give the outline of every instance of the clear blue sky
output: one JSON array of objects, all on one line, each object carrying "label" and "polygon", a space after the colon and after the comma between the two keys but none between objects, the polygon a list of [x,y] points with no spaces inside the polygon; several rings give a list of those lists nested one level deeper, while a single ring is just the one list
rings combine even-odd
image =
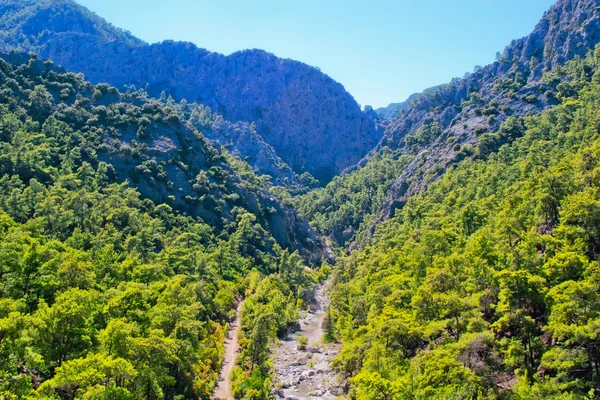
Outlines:
[{"label": "clear blue sky", "polygon": [[449,82],[452,77],[462,76],[476,65],[484,65],[493,61],[496,52],[502,50],[511,40],[527,35],[555,0],[386,0],[370,2],[365,0],[83,0],[76,0],[116,26],[129,30],[138,37],[151,43],[169,39],[190,41],[209,50],[227,54],[246,48],[261,48],[281,57],[295,59],[317,67],[345,86],[361,105],[369,104],[376,107],[403,100],[413,93],[438,84]]}]

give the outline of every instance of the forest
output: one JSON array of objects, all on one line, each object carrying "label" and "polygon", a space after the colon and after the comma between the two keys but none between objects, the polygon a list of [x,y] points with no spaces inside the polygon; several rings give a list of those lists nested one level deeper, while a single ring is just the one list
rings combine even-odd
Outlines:
[{"label": "forest", "polygon": [[336,270],[329,330],[334,340],[341,340],[344,348],[335,363],[352,381],[352,399],[488,398],[513,399],[565,399],[596,398],[600,376],[600,299],[599,295],[600,263],[600,47],[583,59],[577,59],[545,75],[545,81],[561,81],[561,104],[537,116],[526,117],[519,137],[501,146],[489,147],[489,143],[499,143],[501,133],[483,133],[472,157],[456,164],[425,192],[411,198],[393,219],[379,226],[371,243],[341,260]]},{"label": "forest", "polygon": [[[513,41],[491,64],[398,103],[392,120],[366,106],[363,110],[343,86],[314,67],[257,50],[222,55],[177,41],[148,45],[69,0],[0,0],[0,213],[0,399],[97,400],[214,399],[225,366],[231,366],[231,393],[238,400],[292,400],[342,396],[350,400],[453,399],[600,399],[600,43],[600,9],[593,0],[558,0],[529,37]],[[36,48],[55,56],[54,45],[64,47],[72,65],[88,68],[90,79],[34,54]],[[319,387],[297,390],[303,380]],[[227,348],[230,332],[240,339]],[[114,85],[96,82],[110,76]],[[236,353],[230,365],[225,356]]]},{"label": "forest", "polygon": [[[186,157],[157,162],[149,148],[159,132],[165,129],[187,129],[171,109],[136,92],[122,93],[106,85],[90,85],[78,74],[67,73],[33,56],[25,63],[17,66],[0,59],[0,395],[7,399],[33,398],[62,399],[144,399],[210,398],[222,361],[223,341],[237,301],[245,296],[241,363],[236,370],[237,392],[248,398],[265,398],[270,393],[267,343],[294,323],[303,292],[318,277],[296,252],[285,250],[273,239],[262,210],[254,214],[238,205],[241,189],[259,191],[262,183],[245,164],[209,144],[196,132],[203,165],[185,164]],[[173,188],[171,164],[187,169],[200,168],[192,182],[208,222],[191,212],[197,209],[169,194],[164,203],[149,198],[160,189],[160,183]],[[118,171],[124,151],[137,175],[123,177]],[[145,197],[129,183],[155,182]],[[130,144],[117,142],[132,137]]]}]

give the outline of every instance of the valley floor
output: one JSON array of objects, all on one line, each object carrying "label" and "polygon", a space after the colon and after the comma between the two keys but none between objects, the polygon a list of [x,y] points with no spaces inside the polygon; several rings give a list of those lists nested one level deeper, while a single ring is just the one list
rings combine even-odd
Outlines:
[{"label": "valley floor", "polygon": [[[314,301],[310,305],[310,311],[302,311],[299,322],[301,330],[289,335],[280,342],[274,356],[274,365],[278,380],[275,385],[278,389],[276,398],[292,400],[308,399],[312,400],[323,399],[327,400],[339,398],[342,394],[340,379],[331,368],[331,361],[338,354],[340,347],[336,344],[325,344],[322,326],[329,303],[329,280],[316,289]],[[308,339],[308,343],[305,349],[301,351],[299,339],[302,335]]]}]

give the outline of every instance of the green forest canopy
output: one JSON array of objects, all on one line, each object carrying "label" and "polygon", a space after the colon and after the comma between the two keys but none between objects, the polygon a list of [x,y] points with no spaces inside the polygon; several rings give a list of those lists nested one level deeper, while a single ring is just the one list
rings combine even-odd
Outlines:
[{"label": "green forest canopy", "polygon": [[[208,144],[197,131],[179,140],[196,147],[194,159],[177,152],[169,159],[157,161],[151,148],[161,131],[189,132],[170,108],[132,93],[124,94],[106,85],[90,85],[79,75],[65,73],[34,58],[16,68],[0,59],[0,337],[0,398],[124,399],[210,398],[220,370],[224,337],[238,297],[245,297],[242,337],[256,335],[268,339],[281,335],[296,318],[296,297],[315,279],[299,255],[282,249],[271,236],[264,209],[252,214],[241,206],[242,189],[260,194],[262,181],[253,175],[247,166]],[[239,393],[263,398],[269,394],[266,340],[244,340],[237,375]],[[180,196],[172,179],[175,165],[179,171],[192,172],[194,195]],[[273,315],[257,329],[255,314]],[[127,184],[133,181],[145,187],[146,197]],[[129,164],[124,175],[118,171],[124,158]],[[164,202],[152,201],[153,193],[166,197]]]},{"label": "green forest canopy", "polygon": [[338,269],[330,313],[337,338],[343,342],[343,350],[335,362],[351,378],[354,399],[485,398],[525,399],[534,398],[583,398],[596,396],[600,377],[600,48],[583,60],[577,59],[544,79],[562,79],[573,94],[562,99],[562,105],[526,120],[524,136],[492,153],[458,163],[424,193],[411,198],[397,215],[378,229],[372,244],[346,258]]}]

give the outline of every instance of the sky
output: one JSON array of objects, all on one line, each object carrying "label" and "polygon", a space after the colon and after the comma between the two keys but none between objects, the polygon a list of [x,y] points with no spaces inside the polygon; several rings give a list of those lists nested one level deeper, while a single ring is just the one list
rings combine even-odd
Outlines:
[{"label": "sky", "polygon": [[271,52],[280,57],[294,59],[319,68],[346,88],[361,105],[371,105],[375,108],[404,100],[411,94],[462,76],[476,65],[485,65],[493,62],[495,55],[513,40],[528,35],[555,0],[384,0],[371,2],[363,0],[76,0],[116,26],[130,31],[139,38],[150,43],[171,39],[191,42],[208,50],[226,54],[245,49],[258,48]]}]

